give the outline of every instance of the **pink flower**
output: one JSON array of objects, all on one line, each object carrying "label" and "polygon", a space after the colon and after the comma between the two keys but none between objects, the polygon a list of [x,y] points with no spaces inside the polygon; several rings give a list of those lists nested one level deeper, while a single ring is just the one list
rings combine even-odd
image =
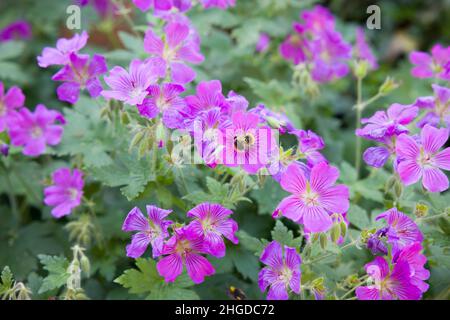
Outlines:
[{"label": "pink flower", "polygon": [[196,74],[185,62],[196,64],[201,63],[204,59],[200,52],[199,43],[197,37],[191,35],[191,31],[189,26],[185,24],[174,22],[169,22],[165,28],[165,36],[164,41],[160,38],[150,29],[146,32],[144,42],[144,48],[147,52],[164,60],[171,73],[171,81],[175,83],[183,84],[191,82],[195,78]]},{"label": "pink flower", "polygon": [[356,37],[355,52],[356,56],[358,59],[367,61],[371,69],[377,69],[378,67],[377,60],[371,49],[365,39],[364,30],[360,27],[359,26],[356,30]]},{"label": "pink flower", "polygon": [[410,62],[415,66],[411,71],[412,76],[419,78],[427,78],[436,77],[445,80],[450,80],[450,74],[448,71],[447,67],[450,60],[450,46],[446,48],[439,44],[436,44],[431,50],[431,55],[425,52],[415,51],[412,52],[409,57]]},{"label": "pink flower", "polygon": [[202,203],[190,210],[187,214],[188,217],[194,218],[194,220],[186,227],[191,231],[204,239],[205,250],[210,254],[216,257],[223,257],[225,254],[225,244],[222,236],[226,238],[236,245],[239,241],[235,234],[238,229],[237,223],[228,217],[234,212],[218,204]]},{"label": "pink flower", "polygon": [[138,7],[141,11],[147,11],[152,7],[156,10],[164,10],[162,11],[170,10],[172,7],[172,0],[133,0],[133,2],[137,8]]},{"label": "pink flower", "polygon": [[300,14],[300,18],[304,20],[304,26],[307,31],[314,33],[320,33],[326,30],[333,30],[335,27],[335,23],[334,18],[331,12],[326,8],[320,5],[316,5],[312,10],[305,10]]},{"label": "pink flower", "polygon": [[144,100],[142,104],[138,104],[137,107],[141,115],[150,119],[154,118],[162,112],[162,119],[165,126],[169,128],[182,128],[184,120],[185,120],[180,112],[186,108],[186,104],[183,98],[178,95],[184,91],[184,87],[178,84],[166,83],[160,86],[158,85],[150,85],[147,90],[149,95]]},{"label": "pink flower", "polygon": [[115,99],[133,105],[143,104],[142,103],[149,92],[147,90],[151,84],[155,84],[160,77],[164,77],[165,71],[164,63],[159,59],[150,59],[143,62],[137,59],[131,61],[128,73],[124,68],[117,66],[110,70],[110,74],[104,78],[105,81],[112,90],[105,90],[101,91],[101,95],[109,99]]},{"label": "pink flower", "polygon": [[151,244],[153,257],[161,256],[164,244],[164,240],[169,236],[168,228],[173,222],[165,219],[173,210],[165,210],[152,205],[147,205],[146,208],[148,217],[146,219],[139,208],[135,207],[129,212],[122,226],[122,230],[128,232],[139,231],[132,236],[131,244],[127,245],[126,249],[128,257],[137,258],[143,255],[149,244]]},{"label": "pink flower", "polygon": [[268,48],[270,44],[270,37],[268,34],[264,33],[260,33],[260,35],[258,41],[256,45],[256,51],[259,52],[265,52]]},{"label": "pink flower", "polygon": [[175,229],[174,235],[165,243],[162,251],[162,255],[166,255],[157,263],[157,270],[160,275],[164,277],[166,282],[173,282],[183,271],[183,265],[185,265],[188,274],[195,284],[203,283],[205,276],[210,276],[215,273],[215,269],[207,259],[201,255],[207,253],[204,246],[204,240],[192,231],[186,228]]},{"label": "pink flower", "polygon": [[391,270],[389,265],[383,257],[376,257],[373,261],[365,265],[365,269],[373,284],[366,286],[361,286],[356,289],[356,295],[359,300],[392,300],[396,299],[401,300],[419,300],[421,296],[421,291],[412,282],[410,271],[410,266],[408,262],[403,260],[398,260],[393,266]]},{"label": "pink flower", "polygon": [[224,10],[225,9],[229,6],[235,6],[236,2],[236,0],[200,0],[201,3],[205,9],[216,7]]},{"label": "pink flower", "polygon": [[298,223],[304,224],[305,228],[312,232],[322,232],[330,229],[333,222],[330,214],[335,213],[345,214],[349,207],[349,189],[344,185],[334,185],[339,175],[338,169],[323,162],[314,166],[311,170],[310,177],[307,178],[304,171],[294,163],[288,167],[280,182],[281,187],[292,194],[281,201],[274,213],[274,216],[282,215],[289,218]]},{"label": "pink flower", "polygon": [[69,58],[71,53],[76,53],[83,48],[86,44],[89,36],[86,31],[83,31],[81,35],[75,34],[72,38],[68,39],[62,38],[57,41],[56,48],[47,47],[42,50],[42,55],[37,57],[38,63],[40,67],[46,68],[51,65],[65,65],[69,62]]},{"label": "pink flower", "polygon": [[306,130],[295,130],[290,133],[297,136],[299,144],[298,148],[307,160],[308,167],[312,167],[317,164],[321,162],[327,162],[327,159],[318,151],[325,147],[325,144],[322,138],[314,132],[310,130],[304,131]]},{"label": "pink flower", "polygon": [[56,145],[60,142],[63,132],[63,126],[55,124],[55,120],[63,123],[65,122],[63,117],[59,112],[52,110],[48,110],[43,104],[38,104],[33,114],[28,109],[23,108],[12,116],[9,122],[9,124],[11,143],[15,146],[24,146],[23,154],[29,156],[37,156],[45,152],[46,145]]},{"label": "pink flower", "polygon": [[427,124],[422,130],[419,141],[405,134],[400,135],[397,140],[396,149],[399,163],[397,167],[397,170],[401,180],[405,185],[410,185],[416,183],[423,177],[422,183],[426,190],[433,192],[441,192],[447,190],[449,186],[449,182],[447,177],[441,170],[450,170],[450,148],[447,148],[440,152],[438,151],[447,141],[449,134],[449,129],[444,128],[438,129]]},{"label": "pink flower", "polygon": [[98,77],[98,76],[107,72],[107,67],[105,58],[103,56],[95,54],[92,58],[90,62],[88,62],[90,56],[84,55],[78,55],[75,53],[71,53],[69,57],[69,62],[57,73],[52,78],[52,80],[59,81],[63,81],[64,83],[58,87],[57,91],[58,97],[61,101],[66,101],[72,104],[76,104],[81,89],[87,89],[91,97],[95,98],[99,96],[102,90],[102,86]]},{"label": "pink flower", "polygon": [[450,89],[436,84],[431,84],[434,92],[434,96],[419,97],[415,102],[414,105],[422,109],[428,109],[429,111],[421,120],[416,123],[419,128],[423,128],[427,124],[438,127],[441,123],[448,128],[450,128]]},{"label": "pink flower", "polygon": [[307,57],[306,54],[309,49],[309,41],[306,37],[305,31],[303,27],[298,24],[294,24],[294,33],[288,36],[280,46],[279,49],[281,55],[285,60],[292,61],[296,65],[300,63],[305,61]]},{"label": "pink flower", "polygon": [[75,168],[72,175],[70,168],[61,168],[53,172],[52,177],[53,185],[45,188],[44,191],[44,203],[48,206],[54,206],[51,212],[56,219],[71,214],[72,209],[80,205],[83,192],[83,188],[84,184],[83,179],[83,173]]},{"label": "pink flower", "polygon": [[31,26],[27,21],[23,20],[17,20],[8,25],[2,29],[0,31],[0,42],[4,42],[9,41],[15,39],[22,39],[26,40],[30,39],[32,35]]},{"label": "pink flower", "polygon": [[404,213],[397,210],[397,208],[391,208],[391,209],[377,216],[376,220],[384,219],[388,226],[382,230],[387,239],[387,242],[393,245],[393,251],[394,253],[398,251],[406,246],[416,242],[421,242],[423,238],[422,234],[416,223]]},{"label": "pink flower", "polygon": [[270,156],[275,149],[278,150],[276,142],[271,129],[267,127],[259,127],[259,115],[252,113],[236,112],[231,117],[232,125],[222,130],[224,132],[219,138],[220,143],[223,147],[220,158],[223,164],[227,166],[241,166],[247,172],[251,174],[256,174],[258,170],[268,164]]},{"label": "pink flower", "polygon": [[260,272],[258,276],[258,283],[261,290],[263,292],[270,286],[267,297],[268,300],[287,300],[289,296],[288,293],[289,289],[298,295],[300,292],[300,287],[301,271],[300,267],[301,263],[301,258],[294,248],[284,246],[284,254],[283,251],[283,247],[277,241],[273,241],[268,244],[262,253],[260,259],[266,265]]},{"label": "pink flower", "polygon": [[2,82],[0,82],[0,132],[4,131],[7,127],[8,122],[12,115],[16,112],[15,110],[19,108],[23,107],[24,101],[25,101],[25,97],[21,89],[15,86],[10,88],[5,94],[4,90],[4,86]]}]

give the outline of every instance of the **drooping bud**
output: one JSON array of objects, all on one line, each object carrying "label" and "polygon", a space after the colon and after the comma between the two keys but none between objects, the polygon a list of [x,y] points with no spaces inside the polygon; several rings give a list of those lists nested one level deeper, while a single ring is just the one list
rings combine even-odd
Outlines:
[{"label": "drooping bud", "polygon": [[400,84],[390,77],[387,77],[384,83],[383,83],[379,89],[379,94],[383,95],[387,95],[388,94],[399,87]]},{"label": "drooping bud", "polygon": [[321,233],[319,237],[320,241],[321,248],[325,250],[327,246],[328,242],[327,235],[325,233]]},{"label": "drooping bud", "polygon": [[354,70],[355,77],[359,79],[364,79],[362,78],[366,77],[369,67],[369,65],[367,61],[365,60],[359,60],[354,63],[353,72]]},{"label": "drooping bud", "polygon": [[0,144],[0,153],[4,155],[5,157],[8,156],[9,152],[9,145],[7,144]]},{"label": "drooping bud", "polygon": [[330,236],[331,234],[331,240],[336,243],[340,237],[341,234],[340,225],[339,223],[334,223],[331,229]]},{"label": "drooping bud", "polygon": [[340,224],[340,233],[342,238],[345,238],[347,231],[347,224],[343,221],[341,221]]}]

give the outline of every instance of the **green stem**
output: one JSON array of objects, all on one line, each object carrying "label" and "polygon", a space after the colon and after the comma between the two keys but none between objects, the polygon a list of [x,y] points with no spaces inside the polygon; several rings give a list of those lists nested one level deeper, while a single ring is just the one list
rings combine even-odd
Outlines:
[{"label": "green stem", "polygon": [[[303,265],[310,264],[317,262],[329,257],[336,255],[336,253],[330,253],[323,255],[315,259],[309,261],[305,261],[303,264]],[[346,249],[356,244],[357,241],[353,241],[349,243],[348,244],[341,247],[341,252]]]},{"label": "green stem", "polygon": [[15,197],[13,193],[13,186],[11,181],[9,172],[8,168],[3,161],[0,161],[1,167],[2,169],[5,173],[5,179],[8,191],[7,192],[8,199],[10,204],[13,215],[15,218],[17,225],[21,224],[20,223],[20,211],[19,213],[17,202]]},{"label": "green stem", "polygon": [[449,214],[448,212],[444,212],[444,213],[439,214],[427,217],[419,218],[415,221],[418,223],[425,221],[428,221],[436,219],[441,217],[448,216]]}]

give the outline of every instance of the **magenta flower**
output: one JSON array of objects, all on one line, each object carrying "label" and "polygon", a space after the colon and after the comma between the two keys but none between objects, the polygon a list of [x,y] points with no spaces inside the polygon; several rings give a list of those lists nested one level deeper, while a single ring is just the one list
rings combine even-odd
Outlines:
[{"label": "magenta flower", "polygon": [[414,105],[422,109],[431,109],[421,120],[417,122],[417,127],[422,128],[427,124],[437,127],[442,123],[448,128],[450,128],[450,89],[434,84],[432,86],[434,92],[434,96],[421,97],[417,99]]},{"label": "magenta flower", "polygon": [[21,89],[15,86],[10,88],[5,94],[3,82],[0,82],[0,132],[6,130],[9,120],[14,113],[16,109],[23,107],[24,101],[25,101],[25,97]]},{"label": "magenta flower", "polygon": [[345,42],[341,34],[333,30],[324,30],[318,37],[311,42],[310,48],[312,55],[312,69],[311,74],[313,79],[317,82],[322,83],[330,81],[336,78],[343,78],[349,71],[348,61],[351,57],[351,45]]},{"label": "magenta flower", "polygon": [[0,143],[0,152],[3,156],[7,157],[9,154],[9,145],[4,143]]},{"label": "magenta flower", "polygon": [[334,18],[331,12],[326,8],[320,5],[316,5],[312,10],[305,10],[300,14],[300,18],[304,20],[304,28],[310,32],[315,33],[320,33],[326,30],[333,30],[335,27],[335,23]]},{"label": "magenta flower", "polygon": [[185,120],[180,112],[186,108],[186,104],[183,98],[178,95],[184,91],[184,87],[178,84],[166,83],[160,86],[158,85],[150,85],[147,90],[149,95],[143,100],[142,104],[138,104],[137,107],[141,115],[150,119],[154,118],[162,112],[162,119],[165,126],[169,128],[183,128],[183,122]]},{"label": "magenta flower", "polygon": [[265,52],[268,48],[270,44],[270,36],[266,33],[260,33],[258,41],[255,48],[257,52]]},{"label": "magenta flower", "polygon": [[388,136],[398,135],[409,132],[406,126],[414,120],[418,113],[418,107],[414,106],[406,105],[395,103],[389,107],[387,111],[377,111],[371,118],[363,118],[360,122],[366,126],[356,130],[356,135],[372,140],[378,141]]},{"label": "magenta flower", "polygon": [[415,66],[411,71],[412,76],[419,78],[427,78],[436,77],[445,80],[450,80],[450,74],[448,71],[448,64],[450,61],[450,46],[446,48],[439,44],[436,44],[431,50],[431,55],[425,52],[413,51],[409,56],[409,60]]},{"label": "magenta flower", "polygon": [[235,6],[236,2],[236,0],[200,0],[200,2],[203,6],[206,9],[216,7],[224,10],[225,9],[230,6],[230,7]]},{"label": "magenta flower", "polygon": [[85,6],[89,4],[89,2],[92,2],[92,5],[99,15],[104,18],[108,16],[110,14],[115,12],[113,11],[117,9],[115,5],[112,1],[108,0],[75,0],[74,2],[79,5],[81,6]]},{"label": "magenta flower", "polygon": [[9,122],[9,130],[11,142],[14,146],[24,146],[23,154],[29,156],[37,156],[45,152],[47,143],[49,145],[57,145],[61,140],[63,132],[63,126],[55,124],[55,121],[60,121],[63,125],[65,122],[64,118],[59,112],[52,110],[48,110],[43,104],[38,104],[34,113],[30,112],[27,108],[23,108],[19,111],[13,114]]},{"label": "magenta flower", "polygon": [[147,11],[151,8],[153,8],[156,10],[166,11],[171,9],[172,7],[172,0],[133,0],[133,2],[137,8],[138,7],[141,11]]},{"label": "magenta flower", "polygon": [[294,248],[284,246],[284,254],[283,251],[283,247],[277,241],[273,241],[268,244],[262,253],[260,259],[266,266],[259,272],[258,279],[259,277],[258,283],[261,290],[263,292],[270,286],[267,297],[268,300],[287,300],[289,296],[288,291],[291,290],[298,295],[300,293],[301,271],[300,267],[301,263],[301,258]]},{"label": "magenta flower", "polygon": [[294,33],[288,36],[280,46],[279,51],[282,57],[286,60],[291,61],[296,65],[300,63],[305,61],[307,57],[306,54],[307,50],[309,50],[309,41],[306,37],[304,27],[298,24],[293,24]]},{"label": "magenta flower", "polygon": [[226,248],[222,236],[228,239],[234,244],[238,244],[239,241],[235,234],[238,229],[237,223],[228,217],[234,212],[218,204],[203,203],[190,210],[187,214],[188,217],[195,218],[187,227],[189,230],[198,235],[199,238],[203,238],[205,249],[208,253],[216,257],[224,257]]},{"label": "magenta flower", "polygon": [[90,56],[84,55],[78,55],[75,53],[71,53],[69,57],[69,62],[58,72],[52,77],[52,80],[59,81],[63,81],[64,83],[58,87],[57,92],[59,100],[68,102],[72,104],[76,103],[79,97],[80,90],[87,89],[91,97],[95,98],[99,96],[102,90],[102,86],[98,77],[98,76],[107,72],[107,67],[105,58],[103,56],[95,54],[92,58],[90,62],[88,62]]},{"label": "magenta flower", "polygon": [[168,228],[173,222],[165,219],[173,210],[165,210],[152,205],[147,205],[146,208],[148,217],[146,219],[138,207],[134,207],[128,214],[123,224],[122,230],[128,232],[138,231],[132,237],[131,244],[127,245],[126,249],[128,257],[137,258],[143,255],[149,245],[152,245],[153,258],[161,256],[164,244],[164,240],[169,236]]},{"label": "magenta flower", "polygon": [[23,20],[18,20],[14,22],[13,22],[2,29],[0,31],[0,42],[4,42],[9,41],[15,39],[22,39],[27,40],[31,38],[32,34],[31,26],[27,21]]},{"label": "magenta flower", "polygon": [[399,251],[395,254],[393,259],[394,263],[401,261],[406,261],[409,265],[410,269],[410,273],[411,283],[417,287],[423,293],[427,291],[429,286],[425,281],[430,277],[430,273],[424,266],[427,260],[426,256],[421,253],[422,247],[420,243],[416,242],[404,247],[401,251]]},{"label": "magenta flower", "polygon": [[163,62],[159,59],[150,59],[143,62],[137,59],[131,61],[128,73],[124,68],[117,66],[110,70],[109,76],[104,77],[105,81],[112,90],[101,90],[101,95],[109,99],[115,99],[133,105],[142,104],[148,93],[147,89],[148,89],[150,85],[155,84],[160,77],[164,77],[165,73],[165,67]]},{"label": "magenta flower", "polygon": [[207,253],[205,249],[203,238],[199,237],[192,231],[186,228],[175,229],[174,235],[165,243],[162,251],[162,255],[166,255],[157,264],[157,269],[160,275],[164,277],[166,282],[173,282],[183,271],[183,265],[185,265],[188,274],[194,283],[198,284],[204,281],[204,277],[213,275],[215,270],[211,263],[206,258],[201,255]]},{"label": "magenta flower", "polygon": [[248,111],[259,115],[261,123],[266,123],[272,127],[278,129],[281,134],[289,133],[294,134],[295,130],[296,131],[294,126],[288,117],[284,114],[274,112],[266,107],[265,105],[261,104],[252,109]]},{"label": "magenta flower", "polygon": [[360,60],[368,61],[367,62],[371,69],[377,69],[378,65],[377,60],[371,49],[365,39],[364,30],[360,27],[359,26],[356,30],[356,34],[355,53],[356,57]]},{"label": "magenta flower", "polygon": [[449,182],[447,177],[441,170],[450,170],[450,148],[447,148],[440,152],[438,151],[447,141],[449,134],[449,129],[444,128],[438,129],[427,124],[422,130],[419,141],[405,134],[400,135],[397,140],[396,149],[399,163],[397,167],[397,170],[401,180],[405,185],[410,185],[416,183],[423,177],[422,183],[426,190],[430,192],[441,192],[447,190],[449,186]]},{"label": "magenta flower", "polygon": [[58,40],[56,44],[56,48],[47,47],[42,50],[42,55],[37,57],[38,63],[40,67],[46,68],[51,65],[66,65],[70,60],[70,53],[76,53],[83,48],[86,44],[89,36],[85,30],[80,34],[75,34],[72,38],[68,39],[62,38]]},{"label": "magenta flower", "polygon": [[322,138],[311,130],[295,130],[290,133],[297,136],[299,144],[298,146],[299,150],[307,160],[308,166],[312,167],[317,164],[323,162],[327,162],[327,159],[318,151],[325,147],[325,144]]},{"label": "magenta flower", "polygon": [[241,165],[243,169],[250,174],[256,174],[260,168],[266,166],[269,162],[270,155],[274,149],[278,149],[278,147],[271,129],[267,127],[259,127],[259,116],[250,112],[246,113],[238,112],[231,115],[232,123],[230,127],[225,128],[219,140],[223,147],[221,151],[221,160],[224,165],[232,167]]},{"label": "magenta flower", "polygon": [[391,209],[377,216],[376,220],[384,219],[387,224],[387,228],[383,228],[383,236],[387,237],[387,242],[393,245],[393,252],[396,252],[406,246],[416,242],[421,242],[423,239],[422,233],[414,221],[402,212],[398,211],[397,208],[391,208]]},{"label": "magenta flower", "polygon": [[396,299],[401,300],[419,300],[421,296],[421,292],[418,287],[413,284],[410,273],[410,266],[408,262],[403,260],[399,261],[393,265],[392,269],[390,269],[389,265],[383,257],[376,257],[373,261],[365,265],[365,269],[373,284],[366,286],[361,286],[356,289],[356,295],[359,300],[392,300]]},{"label": "magenta flower", "polygon": [[[339,225],[343,222],[348,228],[349,222],[347,218],[347,213],[340,214],[334,213],[332,214],[331,215],[332,223],[338,225]],[[305,227],[304,229],[304,233],[305,237],[308,241],[311,239],[311,234],[315,234],[312,232]],[[344,237],[341,236],[340,235],[336,241],[336,244],[341,245],[344,241]],[[328,233],[327,236],[328,241],[333,242],[332,237],[331,239],[331,234]]]},{"label": "magenta flower", "polygon": [[44,189],[44,203],[48,206],[53,206],[51,213],[55,218],[60,218],[64,216],[69,215],[74,208],[80,205],[83,192],[83,188],[84,184],[83,179],[83,173],[77,169],[74,169],[72,174],[70,168],[61,168],[53,172],[52,177],[53,185],[49,186]]},{"label": "magenta flower", "polygon": [[339,170],[335,167],[331,166],[324,162],[314,166],[311,170],[310,178],[306,177],[305,172],[294,163],[288,167],[280,182],[281,187],[292,194],[281,201],[274,213],[274,217],[282,215],[289,218],[294,221],[303,224],[310,232],[322,232],[330,229],[333,222],[330,214],[335,213],[345,214],[349,207],[349,191],[346,185],[334,185],[339,175]]},{"label": "magenta flower", "polygon": [[187,62],[194,64],[201,63],[204,59],[203,55],[200,52],[198,38],[191,35],[191,31],[189,26],[185,24],[174,22],[169,22],[164,29],[165,33],[164,41],[160,38],[150,29],[145,33],[144,46],[145,50],[149,53],[164,60],[171,73],[171,81],[176,83],[183,84],[189,83],[195,78],[196,74],[194,70],[184,63]]}]

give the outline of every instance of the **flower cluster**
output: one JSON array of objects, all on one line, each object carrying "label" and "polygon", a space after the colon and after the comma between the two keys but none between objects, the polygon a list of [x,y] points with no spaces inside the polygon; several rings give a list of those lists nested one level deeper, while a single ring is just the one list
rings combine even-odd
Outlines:
[{"label": "flower cluster", "polygon": [[394,299],[405,300],[417,300],[421,298],[422,294],[428,290],[428,286],[425,282],[429,277],[429,271],[424,268],[427,258],[421,253],[423,236],[415,222],[405,214],[399,211],[395,207],[379,215],[376,219],[384,219],[388,226],[378,229],[368,240],[367,245],[373,254],[383,255],[377,257],[371,262],[366,265],[365,269],[369,277],[369,286],[361,286],[356,289],[356,295],[359,300],[390,300]]},{"label": "flower cluster", "polygon": [[[181,11],[179,12],[184,12],[190,9],[192,5],[192,0],[133,0],[133,2],[139,9],[143,11],[147,11],[153,7],[155,14],[175,9]],[[225,9],[230,6],[234,6],[237,0],[200,0],[200,2],[205,9],[212,8],[216,8]]]},{"label": "flower cluster", "polygon": [[[213,275],[215,271],[212,265],[203,255],[209,255],[220,258],[224,256],[226,250],[224,240],[226,238],[235,244],[239,243],[235,233],[238,229],[237,223],[228,217],[234,212],[218,204],[202,203],[190,210],[186,216],[192,219],[187,225],[175,224],[166,218],[172,211],[159,208],[151,205],[147,206],[147,219],[138,208],[134,208],[128,213],[121,230],[129,232],[137,231],[132,238],[131,244],[127,246],[127,256],[137,258],[143,255],[149,245],[151,245],[153,258],[161,257],[157,264],[157,269],[160,275],[164,277],[166,282],[173,282],[183,271],[183,266],[185,266],[188,274],[195,284],[203,282],[205,276]],[[172,234],[169,233],[169,226],[172,230]]]},{"label": "flower cluster", "polygon": [[436,44],[431,50],[431,55],[425,52],[417,51],[412,52],[409,57],[410,62],[415,66],[411,71],[412,76],[418,78],[430,78],[435,77],[436,79],[440,79],[450,81],[450,47],[444,47],[440,44]]},{"label": "flower cluster", "polygon": [[63,124],[65,123],[64,117],[57,111],[47,109],[43,104],[38,104],[34,112],[24,107],[25,97],[21,89],[17,87],[12,87],[5,93],[3,82],[0,82],[0,132],[6,130],[9,135],[12,145],[19,147],[23,147],[23,154],[29,156],[37,156],[44,153],[47,145],[56,145],[60,142],[64,128],[54,122],[58,121]]},{"label": "flower cluster", "polygon": [[40,67],[46,68],[52,65],[62,65],[63,67],[53,76],[52,80],[64,82],[57,89],[57,93],[59,100],[68,102],[74,105],[78,100],[80,91],[86,89],[92,98],[97,98],[100,94],[102,90],[102,86],[99,79],[100,75],[104,74],[107,70],[106,60],[102,55],[94,54],[91,59],[89,55],[78,53],[86,45],[88,38],[87,31],[80,34],[75,34],[72,38],[68,39],[62,38],[57,41],[56,48],[47,47],[43,49],[42,54],[37,59]]}]

